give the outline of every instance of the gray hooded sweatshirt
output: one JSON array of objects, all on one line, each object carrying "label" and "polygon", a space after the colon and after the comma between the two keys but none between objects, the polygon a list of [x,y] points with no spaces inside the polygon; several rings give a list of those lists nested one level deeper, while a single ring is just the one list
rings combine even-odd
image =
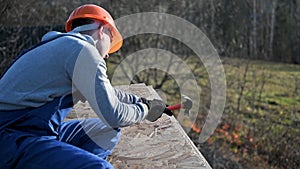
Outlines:
[{"label": "gray hooded sweatshirt", "polygon": [[[74,93],[80,93],[81,99],[87,100],[96,113],[100,118],[105,119],[108,124],[113,127],[121,127],[130,125],[144,120],[148,113],[147,106],[141,102],[140,98],[134,95],[125,93],[112,87],[106,73],[107,69],[105,61],[96,49],[94,41],[91,36],[73,32],[63,33],[52,31],[43,36],[42,41],[56,38],[28,52],[15,62],[8,70],[0,80],[0,111],[11,111],[34,107],[39,107],[51,101],[55,98],[60,97]],[[66,34],[72,36],[61,36]]]}]

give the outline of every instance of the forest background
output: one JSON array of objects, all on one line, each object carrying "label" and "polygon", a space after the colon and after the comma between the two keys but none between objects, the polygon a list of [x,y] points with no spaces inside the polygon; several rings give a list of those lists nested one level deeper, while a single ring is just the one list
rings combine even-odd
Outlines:
[{"label": "forest background", "polygon": [[[84,0],[46,0],[40,1],[0,0],[0,75],[2,75],[14,58],[21,50],[29,47],[39,42],[43,34],[51,30],[64,31],[64,23],[73,9],[82,4],[91,3],[97,4],[110,11],[115,19],[135,13],[150,12],[166,13],[180,17],[197,26],[209,39],[218,52],[225,70],[227,86],[225,109],[221,120],[213,135],[204,143],[198,143],[197,138],[209,109],[211,88],[208,75],[203,64],[193,51],[184,44],[175,39],[161,35],[153,34],[138,35],[125,39],[122,49],[111,56],[108,62],[108,74],[112,76],[116,67],[126,56],[139,50],[149,48],[157,48],[169,51],[177,55],[190,67],[202,89],[200,94],[202,101],[197,120],[192,131],[188,134],[213,168],[298,168],[300,164],[300,70],[300,0],[291,0],[287,1],[273,0],[190,0],[183,1],[177,0],[162,1],[158,0],[145,1],[129,0],[104,0],[100,1]],[[179,87],[167,73],[156,69],[148,69],[136,74],[130,83],[145,83],[152,86],[171,103],[176,103],[181,98],[178,94]],[[128,69],[134,70],[136,65],[132,64]]]}]

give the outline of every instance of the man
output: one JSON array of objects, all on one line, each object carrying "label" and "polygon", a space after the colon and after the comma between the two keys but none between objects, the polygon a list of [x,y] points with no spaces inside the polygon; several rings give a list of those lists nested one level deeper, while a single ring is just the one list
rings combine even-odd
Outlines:
[{"label": "man", "polygon": [[[158,100],[149,100],[114,89],[107,78],[104,58],[108,58],[108,54],[119,50],[122,45],[122,38],[115,25],[113,19],[105,9],[92,4],[88,4],[76,8],[70,15],[65,27],[68,33],[50,32],[43,36],[41,43],[20,55],[18,59],[14,62],[1,79],[0,84],[1,91],[0,98],[0,169],[85,169],[114,168],[105,160],[118,141],[121,127],[132,125],[145,119],[156,121],[164,113],[171,113],[163,102]],[[88,100],[94,110],[99,117],[83,120],[63,121],[73,106],[79,100]]]}]

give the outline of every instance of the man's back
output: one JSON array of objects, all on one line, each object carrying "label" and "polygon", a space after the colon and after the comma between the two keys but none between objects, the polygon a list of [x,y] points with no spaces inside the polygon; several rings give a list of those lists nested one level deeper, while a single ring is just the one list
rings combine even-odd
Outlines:
[{"label": "man's back", "polygon": [[55,39],[48,42],[26,53],[22,56],[14,63],[0,80],[0,88],[2,88],[0,95],[0,110],[13,110],[40,106],[58,97],[72,93],[72,81],[71,83],[72,74],[76,58],[83,47],[88,43],[82,39],[88,39],[81,35],[77,34],[78,37],[72,36],[64,36],[57,32],[51,32],[43,37],[43,40]]}]

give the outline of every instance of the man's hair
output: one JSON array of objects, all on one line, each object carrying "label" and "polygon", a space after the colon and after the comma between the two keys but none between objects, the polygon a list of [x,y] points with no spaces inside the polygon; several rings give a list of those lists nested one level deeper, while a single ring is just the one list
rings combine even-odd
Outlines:
[{"label": "man's hair", "polygon": [[72,22],[71,28],[72,30],[76,28],[77,27],[84,25],[91,24],[95,22],[95,20],[87,18],[76,18],[78,19],[74,19]]}]

